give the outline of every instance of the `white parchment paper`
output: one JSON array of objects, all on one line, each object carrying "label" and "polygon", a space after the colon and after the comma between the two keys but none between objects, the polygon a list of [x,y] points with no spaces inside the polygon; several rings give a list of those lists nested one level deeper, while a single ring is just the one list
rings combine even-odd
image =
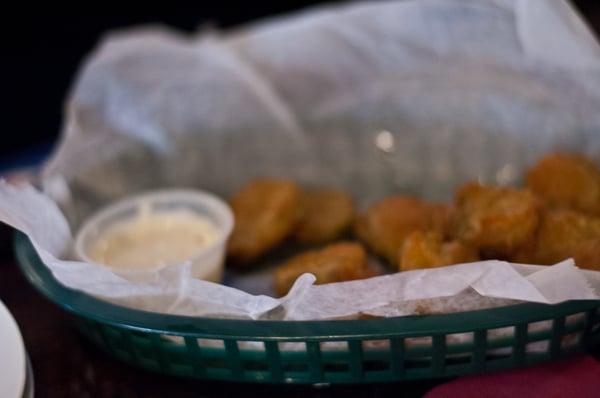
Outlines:
[{"label": "white parchment paper", "polygon": [[565,300],[598,298],[600,282],[596,272],[578,270],[570,260],[548,268],[491,261],[382,276],[361,281],[315,286],[311,275],[301,276],[288,296],[281,299],[247,293],[235,288],[189,278],[189,264],[181,264],[156,273],[143,272],[125,277],[100,266],[67,260],[72,234],[90,213],[108,202],[139,191],[168,186],[198,187],[225,196],[254,176],[283,176],[307,184],[334,186],[350,191],[362,205],[392,192],[416,194],[432,199],[448,199],[456,185],[470,179],[502,184],[518,183],[521,169],[545,152],[556,148],[577,150],[600,160],[600,50],[591,33],[567,2],[539,0],[411,0],[355,3],[306,11],[294,16],[271,20],[230,32],[204,32],[186,36],[162,27],[146,27],[108,34],[84,62],[67,101],[61,142],[44,168],[40,181],[44,194],[29,186],[0,185],[0,220],[28,234],[45,264],[62,284],[124,306],[178,314],[259,319],[313,319],[353,317],[362,314],[384,316],[468,310],[526,301],[553,303]]},{"label": "white parchment paper", "polygon": [[[69,228],[65,218],[53,201],[29,185],[17,187],[1,182],[0,187],[0,219],[25,233],[29,236],[42,260],[52,271],[55,277],[65,285],[118,304],[153,311],[185,315],[266,319],[285,319],[296,320],[345,318],[363,313],[379,316],[393,316],[417,313],[450,312],[461,310],[496,306],[519,301],[555,303],[571,299],[598,299],[596,291],[600,286],[600,276],[595,272],[584,273],[575,267],[571,259],[554,266],[524,267],[499,261],[486,261],[433,269],[405,272],[356,281],[313,286],[314,276],[306,273],[298,279],[288,295],[281,299],[260,295],[254,295],[223,285],[190,278],[190,263],[185,263],[156,272],[139,271],[139,275],[119,275],[107,268],[83,262],[67,261],[58,258],[72,243]],[[439,302],[438,298],[454,298]]]}]

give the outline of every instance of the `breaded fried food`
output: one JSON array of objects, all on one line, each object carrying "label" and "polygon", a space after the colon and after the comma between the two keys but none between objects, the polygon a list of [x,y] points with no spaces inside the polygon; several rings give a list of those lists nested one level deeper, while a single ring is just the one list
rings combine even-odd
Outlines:
[{"label": "breaded fried food", "polygon": [[455,264],[473,262],[479,260],[478,249],[456,240],[444,242],[443,237],[439,232],[431,231],[415,231],[406,238],[400,253],[399,270],[404,271],[416,269],[432,268]]},{"label": "breaded fried food", "polygon": [[285,295],[298,277],[304,273],[311,273],[315,275],[317,284],[321,284],[361,279],[373,276],[374,272],[368,267],[366,252],[360,243],[346,242],[340,242],[329,245],[322,249],[307,251],[293,257],[276,269],[273,277],[274,289],[279,296]]},{"label": "breaded fried food", "polygon": [[311,244],[331,241],[339,237],[348,230],[354,218],[354,205],[352,200],[349,195],[341,191],[329,189],[314,189],[302,191],[301,201],[303,212],[303,216],[294,232],[293,237],[297,242]]},{"label": "breaded fried food", "polygon": [[408,196],[392,196],[373,204],[362,214],[358,217],[354,227],[355,233],[359,239],[378,255],[384,258],[394,265],[398,265],[398,253],[401,249],[405,238],[412,232],[430,230],[438,232],[445,236],[448,230],[452,210],[450,206],[444,204],[430,203]]},{"label": "breaded fried food", "polygon": [[454,236],[458,239],[487,253],[494,257],[505,258],[532,238],[538,225],[540,208],[538,199],[528,190],[523,190],[505,187],[485,186],[476,183],[469,183],[458,189],[455,197],[457,210],[454,222]]},{"label": "breaded fried food", "polygon": [[570,257],[574,258],[577,267],[600,270],[600,217],[590,215],[570,209],[552,209],[544,212],[535,238],[521,249],[514,257],[513,261],[537,264],[554,264]]},{"label": "breaded fried food", "polygon": [[527,186],[550,206],[557,207],[567,207],[600,216],[600,170],[594,162],[580,154],[571,154],[557,153],[545,156],[535,165],[527,171],[526,176]]},{"label": "breaded fried food", "polygon": [[290,235],[301,218],[300,188],[292,181],[265,178],[252,181],[242,188],[230,201],[235,219],[235,225],[228,243],[227,254],[236,265],[246,265],[252,262],[265,253],[279,244]]}]

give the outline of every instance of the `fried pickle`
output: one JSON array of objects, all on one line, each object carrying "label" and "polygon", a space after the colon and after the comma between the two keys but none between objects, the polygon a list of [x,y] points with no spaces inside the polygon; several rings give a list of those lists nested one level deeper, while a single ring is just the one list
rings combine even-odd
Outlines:
[{"label": "fried pickle", "polygon": [[341,236],[350,226],[354,217],[354,205],[352,200],[348,195],[341,191],[326,189],[320,189],[316,190],[305,190],[301,197],[301,202],[303,211],[303,215],[292,236],[297,242],[310,244],[331,241]]},{"label": "fried pickle", "polygon": [[600,216],[600,170],[594,162],[579,154],[549,154],[541,159],[538,163],[528,170],[526,174],[527,186],[550,206],[567,207]]},{"label": "fried pickle", "polygon": [[522,247],[514,257],[512,261],[539,264],[554,264],[570,257],[574,258],[577,267],[600,270],[600,217],[590,215],[570,209],[552,209],[543,212],[538,230],[534,239]]},{"label": "fried pickle", "polygon": [[316,284],[321,284],[366,278],[374,275],[374,272],[368,266],[366,253],[361,244],[349,242],[342,242],[329,245],[322,249],[307,251],[293,257],[276,269],[273,276],[274,289],[279,296],[285,295],[290,289],[297,277],[307,272],[316,275]]},{"label": "fried pickle", "polygon": [[257,179],[244,186],[238,193],[234,195],[230,202],[235,219],[235,225],[228,243],[227,252],[230,259],[237,265],[246,265],[252,262],[265,253],[279,244],[290,235],[301,218],[300,189],[294,182],[275,179]]},{"label": "fried pickle", "polygon": [[454,222],[454,236],[460,240],[479,249],[491,257],[506,258],[532,238],[538,225],[540,207],[538,199],[529,191],[503,187],[483,186],[477,183],[468,183],[459,189],[456,194],[456,203],[457,209]]},{"label": "fried pickle", "polygon": [[398,253],[401,248],[405,238],[412,232],[417,231],[433,230],[445,236],[448,230],[451,212],[451,207],[445,204],[429,203],[409,196],[392,196],[373,204],[362,214],[358,217],[354,227],[356,235],[374,252],[394,265],[398,264]]},{"label": "fried pickle", "polygon": [[432,268],[455,264],[471,262],[479,260],[478,249],[456,240],[444,242],[443,237],[440,233],[432,231],[415,231],[406,238],[400,252],[399,267],[400,272],[415,269]]}]

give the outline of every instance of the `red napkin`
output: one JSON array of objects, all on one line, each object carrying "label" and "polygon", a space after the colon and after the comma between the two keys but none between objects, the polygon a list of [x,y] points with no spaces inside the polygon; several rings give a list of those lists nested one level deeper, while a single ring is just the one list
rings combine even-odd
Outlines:
[{"label": "red napkin", "polygon": [[424,396],[428,398],[452,398],[456,397],[467,398],[473,397],[500,398],[516,398],[520,397],[535,398],[572,397],[583,398],[600,397],[600,362],[588,355],[560,360],[547,364],[524,369],[520,369],[478,376],[463,377],[435,387]]}]

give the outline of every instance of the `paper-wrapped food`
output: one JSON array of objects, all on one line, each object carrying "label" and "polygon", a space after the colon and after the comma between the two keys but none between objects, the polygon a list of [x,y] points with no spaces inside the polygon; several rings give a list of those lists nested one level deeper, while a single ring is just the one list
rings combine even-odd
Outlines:
[{"label": "paper-wrapped food", "polygon": [[[229,32],[204,32],[190,37],[156,26],[108,34],[84,63],[66,103],[63,135],[56,151],[44,167],[41,181],[45,194],[28,187],[0,186],[0,219],[28,234],[44,262],[63,285],[124,306],[177,314],[260,319],[318,319],[351,317],[363,313],[380,316],[468,310],[524,301],[554,303],[570,299],[597,299],[600,279],[595,272],[578,270],[569,260],[552,267],[526,266],[493,261],[400,273],[356,281],[316,286],[311,275],[300,276],[287,296],[279,299],[191,278],[189,261],[157,272],[144,272],[123,276],[102,267],[69,259],[72,235],[91,212],[113,200],[138,192],[160,187],[197,187],[226,197],[254,176],[280,176],[305,184],[337,187],[351,193],[361,206],[395,191],[416,194],[429,199],[448,199],[455,186],[468,180],[502,184],[516,183],[524,167],[552,148],[576,150],[598,160],[600,153],[600,48],[587,28],[566,2],[537,0],[456,1],[426,0],[419,1],[371,2],[323,8]],[[262,293],[264,274],[230,281],[230,285]]]}]

